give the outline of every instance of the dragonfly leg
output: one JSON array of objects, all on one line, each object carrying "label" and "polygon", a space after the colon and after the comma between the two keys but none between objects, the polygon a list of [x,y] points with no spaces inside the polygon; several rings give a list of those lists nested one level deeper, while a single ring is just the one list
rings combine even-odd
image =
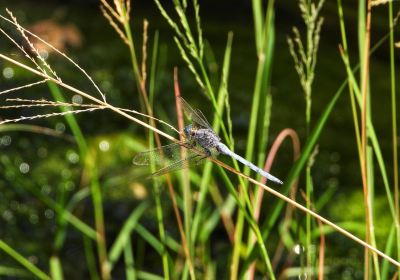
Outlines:
[{"label": "dragonfly leg", "polygon": [[207,156],[208,157],[212,156],[212,153],[210,149],[206,148],[204,148],[205,153]]}]

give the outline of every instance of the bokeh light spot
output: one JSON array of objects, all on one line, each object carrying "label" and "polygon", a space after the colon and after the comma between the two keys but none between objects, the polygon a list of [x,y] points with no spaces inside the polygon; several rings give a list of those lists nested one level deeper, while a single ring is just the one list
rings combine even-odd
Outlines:
[{"label": "bokeh light spot", "polygon": [[0,138],[0,144],[6,146],[10,145],[12,141],[12,138],[8,135],[6,135]]},{"label": "bokeh light spot", "polygon": [[83,100],[82,96],[77,94],[76,94],[74,95],[73,95],[72,99],[72,103],[81,104],[82,104]]},{"label": "bokeh light spot", "polygon": [[58,122],[55,127],[55,131],[56,130],[59,132],[64,132],[66,128],[64,123],[60,122]]},{"label": "bokeh light spot", "polygon": [[14,77],[14,72],[13,68],[9,67],[5,67],[3,70],[3,77],[6,79],[10,79]]},{"label": "bokeh light spot", "polygon": [[299,244],[296,244],[293,248],[294,253],[298,255],[300,255],[304,250],[303,246]]},{"label": "bokeh light spot", "polygon": [[39,49],[39,53],[40,57],[44,60],[48,60],[47,59],[49,56],[49,54],[47,50],[45,50],[41,49],[40,51]]},{"label": "bokeh light spot", "polygon": [[33,224],[37,224],[39,220],[39,218],[37,214],[31,214],[29,218],[30,223]]},{"label": "bokeh light spot", "polygon": [[51,209],[46,209],[44,212],[45,217],[48,219],[52,219],[54,216],[54,211]]},{"label": "bokeh light spot", "polygon": [[9,210],[5,210],[2,214],[2,218],[6,221],[8,222],[11,221],[14,217],[13,212]]},{"label": "bokeh light spot", "polygon": [[67,181],[65,184],[65,190],[70,191],[74,190],[75,188],[75,183],[72,181]]},{"label": "bokeh light spot", "polygon": [[67,158],[70,163],[75,164],[79,162],[79,155],[74,151],[68,151],[67,154]]},{"label": "bokeh light spot", "polygon": [[108,151],[110,149],[110,145],[108,141],[107,140],[104,140],[100,141],[99,145],[99,149],[104,152]]},{"label": "bokeh light spot", "polygon": [[129,187],[132,192],[133,196],[137,199],[143,199],[147,197],[148,195],[147,189],[145,188],[143,184],[135,183],[133,183],[129,185]]},{"label": "bokeh light spot", "polygon": [[41,193],[47,195],[51,193],[51,187],[48,185],[43,185],[41,188]]},{"label": "bokeh light spot", "polygon": [[21,173],[25,174],[29,172],[30,168],[29,164],[24,162],[20,164],[19,169]]},{"label": "bokeh light spot", "polygon": [[48,154],[48,150],[44,147],[40,147],[39,149],[38,147],[37,153],[38,157],[43,158],[45,158]]}]

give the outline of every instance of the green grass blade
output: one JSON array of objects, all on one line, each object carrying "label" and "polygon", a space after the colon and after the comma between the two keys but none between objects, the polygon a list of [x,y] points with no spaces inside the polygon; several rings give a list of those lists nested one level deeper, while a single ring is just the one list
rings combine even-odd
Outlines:
[{"label": "green grass blade", "polygon": [[51,279],[54,280],[62,280],[63,278],[63,273],[62,266],[60,260],[58,256],[52,256],[50,259],[50,269]]},{"label": "green grass blade", "polygon": [[[377,247],[376,244],[375,227],[374,223],[375,223],[374,209],[375,195],[374,170],[373,154],[372,150],[373,150],[371,146],[367,146],[367,161],[369,189],[369,201],[370,209],[369,207],[370,213],[368,213],[370,220],[370,228],[369,228],[371,244],[375,247]],[[375,279],[380,280],[380,274],[381,276],[379,265],[378,258],[377,254],[372,254],[372,259],[374,267],[374,271]]]},{"label": "green grass blade", "polygon": [[145,280],[164,280],[166,279],[159,276],[149,272],[142,271],[138,271],[137,273],[138,279]]},{"label": "green grass blade", "polygon": [[0,276],[13,277],[16,279],[21,279],[26,278],[28,279],[31,275],[28,271],[24,269],[11,267],[5,266],[0,265]]},{"label": "green grass blade", "polygon": [[[255,28],[255,32],[259,36],[256,40],[256,47],[258,59],[257,65],[256,76],[253,93],[249,128],[246,145],[245,158],[251,160],[254,154],[256,144],[255,139],[258,124],[261,101],[266,99],[266,89],[269,79],[267,75],[271,73],[270,68],[272,64],[266,62],[272,54],[274,27],[273,20],[274,22],[274,1],[268,1],[268,5],[266,11],[265,22],[261,33],[259,22],[260,18],[256,18],[255,24],[259,24]],[[240,247],[243,231],[243,211],[238,212],[238,218],[236,227],[235,238],[231,267],[235,269],[230,272],[236,276],[238,272],[239,261],[240,257]],[[249,234],[248,244],[250,241],[251,236],[256,236],[258,246],[267,266],[268,275],[271,279],[275,278],[271,265],[258,225],[254,225],[254,233]],[[253,208],[247,196],[247,182],[242,185],[243,190],[241,200],[247,204],[249,211],[253,212]],[[262,6],[261,2],[257,4],[253,3],[253,15],[259,15],[258,9]],[[248,257],[255,246],[249,244],[247,251]],[[248,175],[251,169],[244,167],[244,174]],[[268,108],[263,108],[265,113]]]},{"label": "green grass blade", "polygon": [[363,58],[365,42],[366,24],[366,5],[367,1],[359,1],[358,4],[358,36],[359,56],[360,54],[359,60],[361,64],[360,67],[363,68]]},{"label": "green grass blade", "polygon": [[4,251],[4,252],[15,260],[28,270],[36,277],[40,279],[49,280],[51,279],[48,275],[33,264],[27,259],[20,254],[12,248],[2,240],[0,238],[0,250]]},{"label": "green grass blade", "polygon": [[89,272],[90,278],[92,280],[98,280],[100,279],[98,270],[96,264],[96,259],[94,255],[94,251],[95,251],[92,240],[87,237],[88,236],[83,235],[82,237],[83,241],[83,245],[86,259],[87,268]]},{"label": "green grass blade", "polygon": [[[60,250],[62,247],[64,243],[66,237],[67,231],[67,226],[68,224],[67,220],[63,219],[59,221],[59,223],[56,235],[54,241],[54,247],[56,251]],[[67,204],[65,208],[68,211],[72,213],[75,208],[78,204],[80,202],[84,199],[90,195],[90,189],[88,188],[83,188],[74,194]]]},{"label": "green grass blade", "polygon": [[[395,220],[396,214],[395,210],[393,197],[391,193],[385,163],[380,146],[372,121],[370,116],[367,116],[367,124],[369,131],[368,135],[372,145],[378,164],[383,181],[388,201],[390,210],[393,218]],[[361,106],[361,93],[356,80],[353,73],[350,68],[350,66],[347,59],[344,59],[345,66],[347,70],[348,78],[354,91],[355,96],[359,106]],[[376,46],[380,45],[381,41],[376,44]],[[384,39],[388,37],[385,35]]]},{"label": "green grass blade", "polygon": [[164,250],[163,244],[150,232],[143,226],[141,224],[137,224],[135,228],[135,230],[143,239],[147,241],[147,242],[158,254],[162,255]]},{"label": "green grass blade", "polygon": [[[86,155],[87,149],[87,145],[86,141],[74,115],[72,114],[68,114],[64,116],[64,117],[76,140],[80,151],[80,155],[82,160],[84,160]],[[53,96],[56,101],[65,102],[67,102],[66,101],[59,87],[53,82],[48,82],[48,86]],[[61,112],[68,111],[69,110],[65,107],[60,107]]]},{"label": "green grass blade", "polygon": [[[392,255],[392,253],[396,240],[395,236],[396,232],[395,226],[396,227],[395,223],[394,222],[387,237],[387,241],[385,247],[385,254],[390,255],[388,256]],[[382,279],[390,279],[389,276],[389,272],[390,264],[387,259],[383,259],[382,263],[381,276]]]},{"label": "green grass blade", "polygon": [[124,249],[124,259],[125,265],[126,279],[129,280],[133,280],[137,279],[136,275],[136,271],[134,267],[134,259],[133,257],[132,246],[130,237],[130,235],[126,241],[126,243]]},{"label": "green grass blade", "polygon": [[155,80],[156,82],[157,64],[158,57],[159,41],[159,33],[157,30],[154,35],[151,60],[150,72],[149,81],[149,100],[150,104],[153,104],[153,101],[156,87]]},{"label": "green grass blade", "polygon": [[135,208],[127,219],[118,235],[110,249],[109,256],[110,267],[112,268],[121,255],[130,237],[131,232],[133,231],[139,220],[149,206],[149,203],[146,201],[140,204]]},{"label": "green grass blade", "polygon": [[92,196],[94,215],[95,221],[96,231],[98,235],[96,239],[98,256],[100,265],[100,269],[102,277],[108,279],[110,278],[109,274],[111,270],[108,269],[107,250],[105,236],[105,227],[103,207],[103,202],[101,189],[98,176],[97,166],[95,162],[96,155],[90,157],[91,161],[87,161],[91,182],[90,180],[90,187]]},{"label": "green grass blade", "polygon": [[[229,75],[230,64],[232,44],[233,34],[229,33],[228,35],[223,64],[222,74],[218,96],[218,102],[217,100],[218,107],[214,114],[214,120],[212,126],[217,135],[221,127],[220,126],[220,115],[217,114],[223,114],[223,108],[225,97],[228,93],[227,82]],[[199,232],[200,223],[202,219],[202,214],[204,205],[208,193],[209,183],[211,177],[212,163],[208,161],[205,165],[203,170],[203,174],[200,186],[200,190],[198,202],[195,211],[192,225],[191,236],[192,242],[195,243]]]},{"label": "green grass blade", "polygon": [[262,51],[262,44],[263,24],[264,21],[263,16],[263,8],[262,1],[258,0],[252,0],[252,10],[253,14],[254,30],[255,35],[254,35],[256,42],[256,48],[258,54]]},{"label": "green grass blade", "polygon": [[224,211],[225,214],[232,215],[236,205],[236,203],[232,195],[229,195],[221,207],[215,210],[214,211],[207,219],[204,223],[199,234],[199,240],[202,242],[206,242],[210,237],[210,236],[218,225],[220,223],[222,211]]},{"label": "green grass blade", "polygon": [[49,197],[43,194],[37,188],[30,186],[27,182],[21,184],[22,186],[34,195],[47,206],[52,209],[59,214],[62,218],[66,220],[79,231],[84,234],[91,239],[96,240],[97,236],[96,231],[77,217],[70,212],[66,210],[63,206],[59,204]]}]

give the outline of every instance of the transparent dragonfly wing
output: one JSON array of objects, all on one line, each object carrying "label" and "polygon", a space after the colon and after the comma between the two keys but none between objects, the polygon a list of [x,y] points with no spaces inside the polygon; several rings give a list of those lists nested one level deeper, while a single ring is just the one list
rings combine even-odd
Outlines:
[{"label": "transparent dragonfly wing", "polygon": [[175,161],[180,159],[181,155],[180,150],[181,152],[181,146],[187,146],[187,143],[171,143],[173,144],[166,145],[159,148],[138,153],[134,158],[132,162],[136,165],[149,165],[153,161],[157,165],[162,165],[171,161]]},{"label": "transparent dragonfly wing", "polygon": [[212,128],[203,114],[199,109],[194,109],[181,97],[180,96],[179,100],[182,105],[183,108],[188,117],[191,118],[192,121],[194,125],[203,127],[204,128]]},{"label": "transparent dragonfly wing", "polygon": [[[180,143],[175,143],[163,146],[159,148],[139,153],[133,158],[133,164],[138,165],[149,165],[153,161],[155,165],[162,168],[157,171],[149,176],[150,177],[163,175],[163,174],[178,170],[192,166],[201,164],[208,155],[204,151],[201,147],[191,145],[191,144],[186,142]],[[185,153],[181,155],[181,148],[182,146],[186,148]]]},{"label": "transparent dragonfly wing", "polygon": [[186,168],[190,166],[193,166],[202,164],[207,157],[207,156],[200,154],[195,154],[195,153],[190,155],[165,167],[160,169],[149,176],[150,177],[160,176],[171,172]]},{"label": "transparent dragonfly wing", "polygon": [[197,109],[194,109],[197,114],[197,118],[201,118],[202,119],[204,124],[207,124],[207,128],[211,128],[211,126],[204,115],[201,110]]}]

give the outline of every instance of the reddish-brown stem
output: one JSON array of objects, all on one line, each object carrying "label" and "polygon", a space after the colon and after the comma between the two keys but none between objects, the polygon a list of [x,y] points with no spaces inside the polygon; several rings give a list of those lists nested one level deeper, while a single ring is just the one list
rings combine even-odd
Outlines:
[{"label": "reddish-brown stem", "polygon": [[[265,163],[264,168],[268,173],[271,167],[276,155],[284,140],[288,137],[290,137],[292,141],[294,159],[292,160],[296,161],[299,156],[300,152],[300,142],[297,133],[292,129],[288,128],[281,131],[275,140],[272,146]],[[259,188],[254,210],[254,217],[257,222],[260,215],[264,189]],[[253,263],[249,269],[249,279],[254,278],[255,272],[255,263]],[[282,248],[278,245],[276,253],[272,261],[273,268],[274,266],[274,262],[278,257],[279,253],[284,251],[279,249]],[[293,200],[297,189],[297,180],[293,185],[291,193],[291,197]],[[289,204],[286,213],[285,220],[289,220],[291,216],[292,211],[288,210],[292,208]],[[267,179],[263,177],[261,180],[261,184],[265,184]],[[253,236],[252,242],[255,242],[255,237]]]}]

